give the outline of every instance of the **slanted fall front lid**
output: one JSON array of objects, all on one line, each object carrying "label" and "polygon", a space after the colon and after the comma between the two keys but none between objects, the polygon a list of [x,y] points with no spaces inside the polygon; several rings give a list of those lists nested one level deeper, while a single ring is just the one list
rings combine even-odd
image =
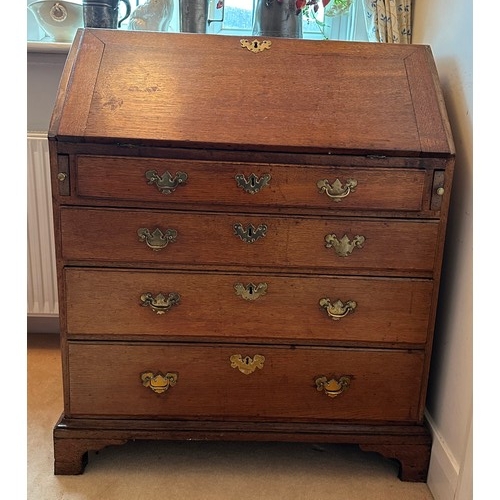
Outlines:
[{"label": "slanted fall front lid", "polygon": [[454,151],[436,70],[430,49],[426,46],[265,38],[251,39],[242,43],[241,37],[179,33],[130,32],[121,30],[81,29],[76,36],[62,77],[49,134],[57,140],[114,143],[118,142],[198,148],[321,153],[374,153],[398,155],[450,155]]}]

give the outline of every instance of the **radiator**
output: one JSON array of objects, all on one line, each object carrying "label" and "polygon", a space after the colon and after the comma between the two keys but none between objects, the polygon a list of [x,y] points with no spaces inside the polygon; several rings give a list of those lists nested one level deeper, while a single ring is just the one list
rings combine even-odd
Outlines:
[{"label": "radiator", "polygon": [[28,316],[58,316],[57,276],[55,261],[55,255],[51,199],[50,168],[47,135],[42,133],[29,133],[27,137],[27,214],[28,223],[27,252],[28,279],[27,290],[28,294],[27,307]]}]

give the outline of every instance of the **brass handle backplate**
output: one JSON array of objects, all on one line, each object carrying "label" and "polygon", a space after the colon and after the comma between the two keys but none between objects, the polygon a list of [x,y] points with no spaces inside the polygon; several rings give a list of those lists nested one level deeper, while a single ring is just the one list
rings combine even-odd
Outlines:
[{"label": "brass handle backplate", "polygon": [[180,303],[180,295],[175,292],[170,293],[166,296],[161,293],[157,294],[155,298],[152,293],[149,292],[142,294],[140,298],[141,302],[141,306],[145,307],[149,307],[158,314],[164,314],[171,309],[171,307]]},{"label": "brass handle backplate", "polygon": [[318,391],[323,391],[328,397],[335,398],[349,388],[351,380],[349,376],[341,376],[338,380],[332,379],[328,380],[327,376],[321,376],[315,380],[316,385]]},{"label": "brass handle backplate", "polygon": [[337,178],[332,185],[327,179],[317,181],[317,185],[318,189],[336,202],[340,202],[344,198],[345,198],[352,192],[354,192],[356,187],[358,183],[356,179],[348,179],[344,185],[342,185],[341,181]]},{"label": "brass handle backplate", "polygon": [[265,237],[267,229],[267,225],[263,224],[259,225],[256,229],[252,224],[247,225],[247,227],[243,228],[242,224],[238,223],[233,226],[234,230],[234,234],[240,237],[244,242],[249,243],[253,243],[260,238]]},{"label": "brass handle backplate", "polygon": [[155,184],[160,192],[167,195],[173,193],[178,186],[185,183],[188,178],[188,174],[184,172],[179,171],[173,177],[167,170],[161,177],[156,170],[146,171],[145,176],[148,181],[148,184]]},{"label": "brass handle backplate", "polygon": [[164,375],[160,372],[155,374],[152,372],[142,372],[141,375],[141,380],[143,385],[152,389],[156,393],[160,394],[168,390],[169,387],[174,386],[177,382],[178,378],[178,374],[169,372]]},{"label": "brass handle backplate", "polygon": [[329,298],[323,298],[319,300],[319,304],[327,313],[330,318],[334,320],[339,320],[355,310],[357,306],[356,302],[352,300],[348,300],[345,304],[340,300],[336,300],[333,304]]},{"label": "brass handle backplate", "polygon": [[237,186],[241,188],[246,192],[250,194],[254,194],[258,192],[263,188],[268,185],[271,178],[271,174],[265,174],[261,177],[259,177],[253,173],[247,178],[242,174],[236,174],[235,178]]},{"label": "brass handle backplate", "polygon": [[355,248],[363,249],[363,245],[366,240],[364,236],[360,235],[356,235],[352,241],[345,235],[339,240],[336,235],[334,233],[325,235],[325,248],[333,248],[337,255],[341,257],[346,257],[350,255]]},{"label": "brass handle backplate", "polygon": [[261,297],[267,293],[267,287],[268,287],[267,283],[260,283],[257,285],[250,283],[246,286],[241,283],[235,283],[234,287],[236,294],[246,300],[251,301],[255,300]]},{"label": "brass handle backplate", "polygon": [[170,243],[176,241],[177,231],[173,229],[166,229],[164,233],[157,227],[153,232],[146,228],[140,228],[137,232],[140,241],[144,241],[147,245],[147,246],[155,251],[158,251],[165,247]]},{"label": "brass handle backplate", "polygon": [[246,356],[243,358],[238,354],[230,356],[231,368],[238,368],[240,372],[246,375],[253,373],[257,368],[262,369],[264,364],[265,358],[264,356],[256,354],[252,359],[250,356]]}]

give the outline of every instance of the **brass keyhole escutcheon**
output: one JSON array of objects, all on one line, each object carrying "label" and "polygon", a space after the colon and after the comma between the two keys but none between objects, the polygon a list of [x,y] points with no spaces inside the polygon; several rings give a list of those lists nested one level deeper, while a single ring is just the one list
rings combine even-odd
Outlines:
[{"label": "brass keyhole escutcheon", "polygon": [[257,354],[252,357],[248,356],[243,357],[238,354],[230,356],[231,368],[237,368],[242,374],[248,375],[254,372],[257,368],[262,369],[264,364],[265,358],[264,356]]},{"label": "brass keyhole escutcheon", "polygon": [[241,283],[235,283],[234,287],[236,294],[244,299],[249,301],[253,301],[265,295],[268,287],[267,283],[260,283],[256,285],[252,283],[247,284],[246,286]]},{"label": "brass keyhole escutcheon", "polygon": [[239,223],[233,225],[235,235],[239,236],[244,242],[249,243],[253,243],[259,239],[265,237],[267,229],[267,225],[263,224],[259,225],[256,229],[252,224],[248,224],[245,228]]},{"label": "brass keyhole escutcheon", "polygon": [[247,179],[243,174],[236,174],[235,178],[237,186],[243,189],[247,193],[251,194],[255,194],[265,187],[269,185],[269,181],[271,180],[271,174],[263,174],[262,177],[258,177],[256,174],[252,173]]},{"label": "brass keyhole escutcheon", "polygon": [[264,51],[262,50],[270,49],[271,45],[271,41],[267,40],[260,41],[256,39],[252,41],[248,41],[247,39],[241,39],[240,42],[242,47],[245,48],[254,53],[258,53]]}]

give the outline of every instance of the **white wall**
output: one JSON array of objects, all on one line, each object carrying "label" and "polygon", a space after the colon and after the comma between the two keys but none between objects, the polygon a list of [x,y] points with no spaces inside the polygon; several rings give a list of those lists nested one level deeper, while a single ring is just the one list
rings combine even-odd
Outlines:
[{"label": "white wall", "polygon": [[50,53],[28,52],[27,57],[27,131],[33,131],[46,132],[49,127],[50,120],[54,106],[59,83],[65,62],[67,57],[67,53]]},{"label": "white wall", "polygon": [[413,43],[427,44],[431,46],[436,63],[450,120],[456,148],[456,164],[443,268],[439,310],[429,384],[427,408],[435,436],[428,482],[430,488],[437,500],[470,500],[472,496],[471,454],[472,450],[472,316],[472,181],[473,173],[472,142],[472,81],[473,77],[472,0],[414,0]]}]

